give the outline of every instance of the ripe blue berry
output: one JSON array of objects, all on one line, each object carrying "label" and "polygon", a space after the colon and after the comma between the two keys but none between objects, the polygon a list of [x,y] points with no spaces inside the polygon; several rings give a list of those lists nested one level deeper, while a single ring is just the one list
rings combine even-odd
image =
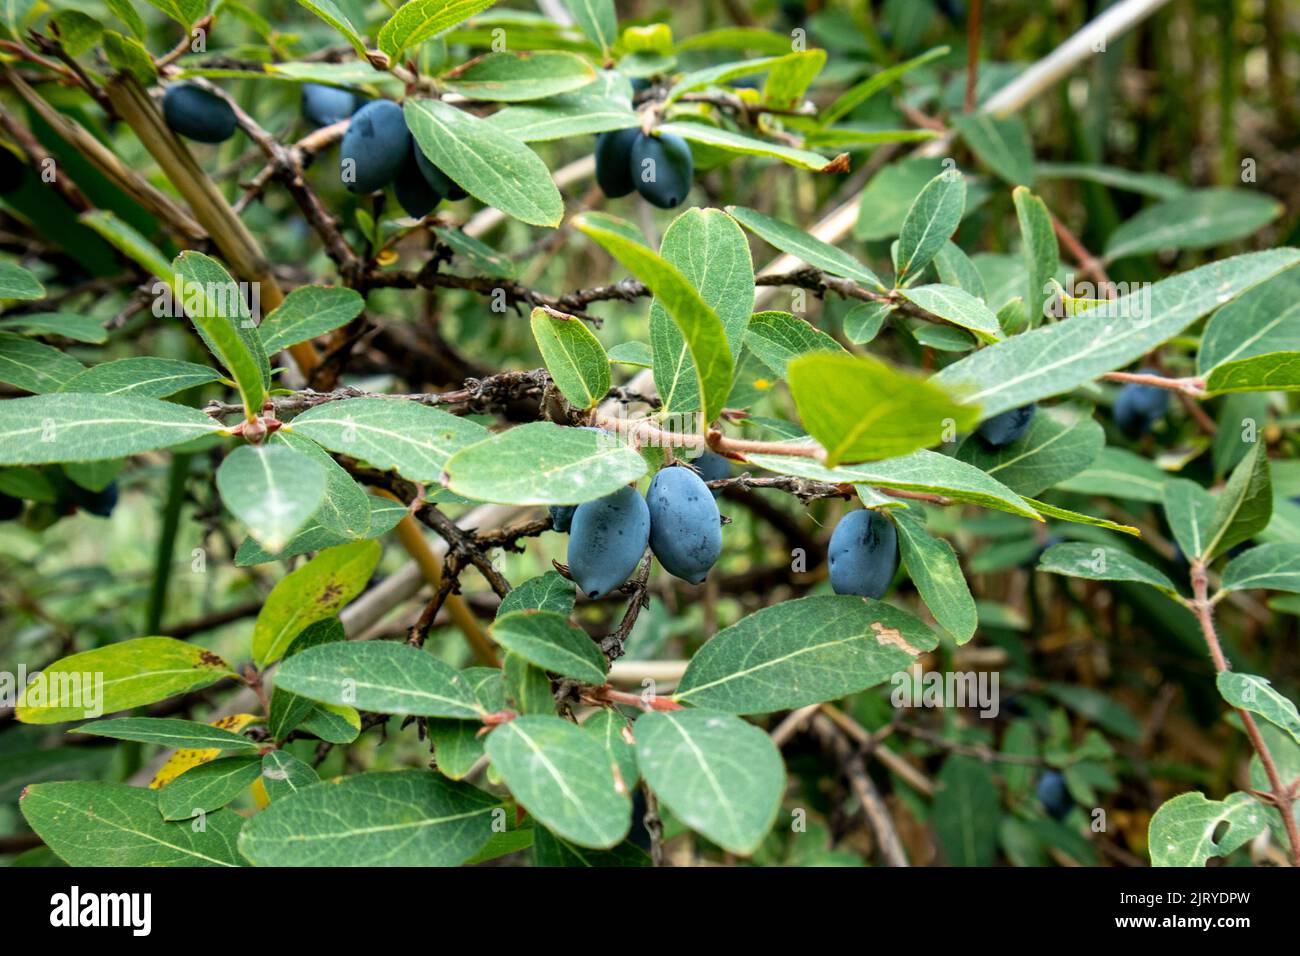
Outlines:
[{"label": "ripe blue berry", "polygon": [[631,164],[629,172],[636,189],[651,204],[664,209],[674,208],[683,202],[693,183],[694,172],[693,159],[690,148],[686,141],[675,134],[664,133],[657,136],[638,134],[631,147],[630,156]]},{"label": "ripe blue berry", "polygon": [[662,566],[673,575],[692,584],[701,584],[721,553],[722,541],[720,516],[715,501],[700,476],[689,468],[671,467],[658,471],[646,495],[650,518],[650,547]]},{"label": "ripe blue berry", "polygon": [[[1123,434],[1131,440],[1138,440],[1168,412],[1169,400],[1169,390],[1129,382],[1121,388],[1114,406],[1114,421]],[[1141,374],[1159,374],[1157,369],[1143,368]]]},{"label": "ripe blue berry", "polygon": [[236,130],[237,122],[233,109],[224,99],[209,91],[189,83],[175,83],[167,87],[162,100],[162,109],[165,121],[174,132],[193,140],[206,143],[220,143],[230,138]]},{"label": "ripe blue berry", "polygon": [[1013,442],[1024,434],[1033,418],[1036,408],[1035,402],[994,416],[981,423],[976,430],[977,435],[991,448],[1000,448]]},{"label": "ripe blue berry", "polygon": [[877,512],[868,510],[854,510],[841,519],[832,533],[828,553],[831,585],[836,594],[855,595],[876,599],[884,594],[893,578],[899,561],[896,529],[890,520]]},{"label": "ripe blue berry", "polygon": [[631,149],[633,142],[642,134],[635,128],[603,132],[597,136],[595,150],[595,176],[598,184],[608,198],[618,198],[631,193],[635,187],[631,170]]},{"label": "ripe blue berry", "polygon": [[302,88],[302,111],[307,120],[318,127],[328,126],[350,117],[363,104],[363,99],[351,91],[321,84],[305,83]]},{"label": "ripe blue berry", "polygon": [[1049,814],[1056,820],[1063,820],[1069,813],[1073,805],[1073,801],[1069,793],[1064,776],[1058,770],[1046,770],[1039,779],[1036,788],[1037,797]]},{"label": "ripe blue berry", "polygon": [[645,499],[632,487],[625,486],[607,497],[578,505],[572,517],[567,557],[571,574],[581,591],[590,598],[596,598],[619,587],[633,574],[646,548],[650,531],[650,516]]},{"label": "ripe blue berry", "polygon": [[340,166],[341,178],[349,190],[355,193],[370,193],[391,183],[409,157],[411,146],[411,137],[406,125],[401,107],[392,101],[380,99],[366,104],[355,113],[343,138],[340,149]]}]

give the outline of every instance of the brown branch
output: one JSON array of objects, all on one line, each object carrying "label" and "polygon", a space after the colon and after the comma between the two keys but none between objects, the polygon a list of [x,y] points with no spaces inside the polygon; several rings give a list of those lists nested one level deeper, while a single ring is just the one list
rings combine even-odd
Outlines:
[{"label": "brown branch", "polygon": [[835,756],[857,797],[873,833],[882,858],[887,865],[898,867],[910,866],[901,841],[882,797],[867,772],[861,754],[857,753],[841,730],[825,715],[818,713],[813,716],[811,726],[823,743]]},{"label": "brown branch", "polygon": [[[1289,844],[1291,865],[1300,867],[1300,837],[1294,811],[1298,780],[1283,784],[1272,754],[1250,712],[1238,707],[1238,713],[1269,781],[1270,790],[1264,794],[1256,793],[1280,813]],[[1208,596],[1208,575],[1205,563],[1201,558],[1192,558],[1190,576],[1194,597],[1187,603],[1197,618],[1216,670],[1220,673],[1231,669],[1217,635],[1213,619],[1213,603]]]}]

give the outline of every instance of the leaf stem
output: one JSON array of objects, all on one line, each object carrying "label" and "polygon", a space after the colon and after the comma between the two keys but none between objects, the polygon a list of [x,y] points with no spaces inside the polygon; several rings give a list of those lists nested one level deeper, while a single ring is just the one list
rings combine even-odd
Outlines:
[{"label": "leaf stem", "polygon": [[[1279,811],[1288,839],[1292,866],[1300,867],[1300,832],[1297,828],[1293,804],[1296,793],[1295,783],[1283,785],[1270,750],[1265,742],[1253,717],[1248,711],[1238,708],[1237,711],[1268,778],[1271,788],[1265,799]],[[1199,622],[1217,672],[1228,671],[1230,667],[1218,638],[1213,619],[1213,602],[1208,595],[1208,575],[1205,563],[1199,559],[1194,559],[1191,564],[1190,578],[1193,590],[1193,599],[1188,603]]]}]

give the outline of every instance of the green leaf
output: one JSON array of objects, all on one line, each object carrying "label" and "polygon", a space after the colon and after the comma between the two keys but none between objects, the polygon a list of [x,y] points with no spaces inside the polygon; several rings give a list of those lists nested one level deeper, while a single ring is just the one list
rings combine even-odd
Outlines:
[{"label": "green leaf", "polygon": [[141,706],[211,685],[223,679],[237,676],[227,663],[210,651],[167,637],[144,637],[111,644],[62,658],[44,668],[21,693],[15,715],[20,722],[39,724],[66,722]]},{"label": "green leaf", "polygon": [[773,56],[756,59],[724,63],[708,67],[685,74],[668,90],[667,103],[672,104],[684,94],[716,85],[724,85],[735,79],[769,71],[779,64],[800,57],[800,53],[788,53],[781,56]]},{"label": "green leaf", "polygon": [[174,278],[171,264],[159,249],[135,228],[111,212],[103,210],[91,210],[80,215],[79,220],[106,240],[127,258],[141,266],[149,274],[170,284]]},{"label": "green leaf", "polygon": [[299,5],[310,10],[336,30],[339,31],[360,57],[365,57],[365,37],[360,35],[340,7],[331,0],[298,0]]},{"label": "green leaf", "polygon": [[[425,718],[426,729],[433,744],[437,770],[452,779],[461,779],[468,775],[484,753],[484,738],[481,725],[472,721],[444,718]],[[489,712],[494,713],[506,708],[505,682],[503,669],[493,667],[474,667],[461,672],[473,689],[477,700]],[[546,691],[549,696],[549,681]]]},{"label": "green leaf", "polygon": [[486,751],[494,767],[518,802],[543,825],[564,839],[584,847],[607,849],[620,843],[630,828],[631,804],[625,789],[620,790],[616,782],[613,759],[594,738],[572,723],[553,716],[530,715],[517,718],[495,728],[487,738]]},{"label": "green leaf", "polygon": [[63,393],[0,401],[0,465],[93,461],[122,458],[145,451],[168,447],[223,430],[223,426],[198,410],[154,399],[120,396],[67,394]]},{"label": "green leaf", "polygon": [[496,615],[498,619],[514,611],[529,610],[538,610],[555,612],[566,617],[572,612],[575,601],[574,584],[552,569],[539,576],[531,578],[512,588],[502,600]]},{"label": "green leaf", "polygon": [[110,782],[57,782],[30,785],[18,804],[29,825],[61,860],[74,867],[111,866],[243,866],[235,844],[245,820],[231,810],[219,810],[206,816],[204,828],[197,830],[188,823],[165,822],[159,813],[154,791]]},{"label": "green leaf", "polygon": [[944,171],[939,159],[913,156],[886,166],[873,176],[859,197],[859,213],[854,228],[854,238],[863,241],[887,239],[897,236],[913,202],[935,175]]},{"label": "green leaf", "polygon": [[1164,573],[1118,548],[1089,543],[1065,543],[1051,546],[1039,559],[1038,570],[1093,580],[1108,581],[1129,581],[1151,585],[1171,596],[1177,596],[1177,589]]},{"label": "green leaf", "polygon": [[1035,164],[1038,179],[1062,178],[1082,180],[1126,191],[1138,193],[1160,199],[1173,199],[1186,192],[1186,187],[1174,178],[1158,173],[1138,172],[1103,164],[1056,162],[1040,162]]},{"label": "green leaf", "polygon": [[[371,505],[376,499],[366,493],[357,482],[316,443],[299,435],[281,430],[271,438],[271,447],[284,446],[312,461],[321,471],[324,482],[323,497],[319,505],[312,513],[306,527],[315,526],[337,534],[344,539],[357,539],[377,536],[371,533]],[[276,553],[288,547],[287,542],[278,549],[267,549],[267,553]]]},{"label": "green leaf", "polygon": [[102,38],[104,55],[111,66],[120,73],[128,74],[142,85],[148,86],[156,82],[158,78],[156,65],[146,47],[138,40],[112,30],[105,30]]},{"label": "green leaf", "polygon": [[304,719],[300,725],[302,729],[325,741],[336,744],[348,744],[354,742],[360,734],[360,716],[356,709],[346,705],[318,704]]},{"label": "green leaf", "polygon": [[408,400],[383,398],[358,398],[321,404],[299,415],[288,427],[291,432],[314,441],[333,451],[362,460],[382,471],[395,471],[409,480],[419,482],[438,482],[452,454],[488,437],[488,431],[477,422]]},{"label": "green leaf", "polygon": [[[275,741],[285,741],[292,731],[309,719],[319,707],[314,701],[296,695],[281,687],[273,688],[267,722],[268,730]],[[346,635],[339,617],[331,617],[317,621],[305,628],[293,639],[285,653],[286,658],[318,645],[346,640]],[[326,722],[333,723],[329,718],[323,718]]]},{"label": "green leaf", "polygon": [[0,331],[0,381],[12,385],[21,390],[40,394],[58,391],[70,380],[86,369],[84,365],[61,350],[23,335]]},{"label": "green leaf", "polygon": [[993,172],[1011,185],[1023,187],[1032,186],[1035,178],[1034,156],[1028,130],[1023,120],[1016,115],[996,116],[984,112],[954,114],[951,123],[978,159]]},{"label": "green leaf", "polygon": [[246,756],[233,756],[199,764],[166,785],[158,792],[158,809],[166,821],[185,820],[223,808],[258,779],[262,772],[263,757],[254,754]]},{"label": "green leaf", "polygon": [[315,460],[282,445],[251,446],[243,444],[224,459],[216,474],[217,489],[226,508],[246,525],[251,536],[271,553],[282,549],[315,511],[324,499],[326,483],[325,472]]},{"label": "green leaf", "polygon": [[935,269],[942,283],[962,289],[981,301],[987,300],[987,292],[984,280],[978,268],[967,254],[958,246],[950,240],[941,247],[934,260]]},{"label": "green leaf", "polygon": [[937,779],[938,787],[933,806],[933,826],[949,866],[987,867],[996,864],[997,828],[1000,815],[998,792],[987,764],[976,758],[958,754],[947,757]]},{"label": "green leaf", "polygon": [[606,682],[607,662],[599,647],[586,632],[570,624],[563,614],[551,611],[522,610],[497,616],[489,631],[497,643],[546,671],[598,685]]},{"label": "green leaf", "polygon": [[1206,390],[1212,394],[1265,391],[1300,391],[1300,351],[1267,353],[1240,360],[1225,362],[1215,367],[1206,378]]},{"label": "green leaf", "polygon": [[1218,365],[1276,352],[1292,352],[1300,350],[1300,267],[1285,270],[1275,277],[1258,285],[1216,311],[1207,322],[1201,338],[1197,359],[1198,374],[1208,376]]},{"label": "green leaf", "polygon": [[332,617],[364,588],[379,561],[382,549],[376,541],[361,541],[328,549],[281,579],[269,593],[255,622],[252,647],[255,662],[263,668],[281,658],[294,640],[308,625]]},{"label": "green leaf", "polygon": [[1115,229],[1108,238],[1105,248],[1105,259],[1111,261],[1130,256],[1148,254],[1168,249],[1202,249],[1235,241],[1250,235],[1281,214],[1283,205],[1265,194],[1241,189],[1213,188],[1187,191],[1175,198],[1147,207]]},{"label": "green leaf", "polygon": [[157,745],[166,748],[208,749],[256,752],[259,748],[257,742],[240,734],[204,723],[174,718],[129,717],[95,721],[75,728],[70,733],[83,733],[110,738]]},{"label": "green leaf", "polygon": [[1078,493],[1153,503],[1162,502],[1163,489],[1168,479],[1167,474],[1149,460],[1123,449],[1108,446],[1103,448],[1093,464],[1079,474],[1056,484],[1059,489]]},{"label": "green leaf", "polygon": [[57,336],[79,342],[102,344],[107,340],[107,332],[100,320],[91,317],[65,312],[48,312],[20,315],[0,319],[0,330],[16,329],[28,335]]},{"label": "green leaf", "polygon": [[931,284],[900,290],[900,295],[920,308],[958,327],[969,330],[985,342],[994,342],[1004,337],[997,316],[979,299],[962,289],[942,284]]},{"label": "green leaf", "polygon": [[608,358],[603,347],[583,321],[573,316],[538,307],[533,309],[531,316],[532,333],[551,377],[570,404],[579,409],[593,408],[604,399],[610,388],[611,378]]},{"label": "green leaf", "polygon": [[773,158],[800,169],[825,173],[839,173],[848,171],[848,158],[846,153],[830,159],[819,153],[773,141],[759,139],[726,129],[697,122],[680,121],[661,124],[658,128],[659,132],[677,135],[689,141],[720,149],[728,152]]},{"label": "green leaf", "polygon": [[583,93],[575,93],[553,98],[544,102],[508,107],[497,111],[486,119],[489,124],[522,142],[550,141],[639,126],[639,117],[624,101]]},{"label": "green leaf", "polygon": [[517,272],[516,264],[507,256],[495,250],[490,246],[466,234],[463,230],[444,227],[434,227],[433,231],[439,240],[450,248],[455,255],[465,260],[465,265],[482,274],[503,277],[514,277]]},{"label": "green leaf", "polygon": [[780,754],[768,734],[730,714],[704,710],[644,713],[634,724],[637,763],[648,785],[678,819],[728,851],[747,857],[756,850],[775,821],[785,784],[785,773]]},{"label": "green leaf", "polygon": [[330,704],[352,706],[359,710],[381,713],[473,719],[483,716],[486,712],[463,676],[430,654],[408,645],[382,641],[346,641],[319,645],[287,658],[276,673],[276,685],[302,697]]},{"label": "green leaf", "polygon": [[792,109],[800,104],[808,87],[825,66],[827,55],[824,49],[812,49],[798,52],[777,62],[768,73],[762,93],[764,105],[772,106],[781,109]]},{"label": "green leaf", "polygon": [[620,777],[627,788],[635,788],[640,778],[634,747],[631,741],[631,726],[629,720],[615,708],[604,708],[596,711],[581,724],[583,731],[595,738],[611,757],[617,766]]},{"label": "green leaf", "polygon": [[34,300],[43,298],[46,294],[44,288],[34,275],[24,268],[8,262],[0,261],[0,300]]},{"label": "green leaf", "polygon": [[978,408],[960,404],[932,380],[893,369],[874,358],[815,352],[792,359],[787,368],[788,383],[805,429],[825,447],[827,465],[902,455],[940,442],[947,431],[971,429],[980,416]]},{"label": "green leaf", "polygon": [[972,638],[978,623],[976,606],[952,546],[946,540],[928,535],[922,521],[901,510],[892,515],[898,532],[901,555],[905,568],[922,599],[938,623],[953,636],[958,644],[964,644]]},{"label": "green leaf", "polygon": [[583,34],[600,48],[603,55],[607,58],[618,37],[618,21],[613,0],[563,0],[564,5]]},{"label": "green leaf", "polygon": [[1169,479],[1163,487],[1162,502],[1166,518],[1177,542],[1189,560],[1202,555],[1210,539],[1210,530],[1216,506],[1214,496],[1195,482],[1185,479]]},{"label": "green leaf", "polygon": [[[472,196],[510,216],[532,225],[552,227],[558,225],[564,214],[563,202],[545,163],[527,146],[486,121],[439,100],[410,98],[403,103],[406,121],[419,147],[430,161]],[[395,15],[395,20],[415,4],[408,4]]]},{"label": "green leaf", "polygon": [[1225,552],[1237,544],[1250,539],[1267,527],[1272,514],[1272,491],[1268,456],[1262,443],[1256,442],[1233,471],[1223,490],[1217,497],[1216,506],[1204,550],[1197,553],[1207,561],[1217,555]]},{"label": "green leaf", "polygon": [[396,12],[379,31],[377,38],[379,49],[392,60],[398,60],[404,52],[445,31],[493,5],[496,0],[411,0],[398,8]]},{"label": "green leaf", "polygon": [[388,772],[366,772],[311,786],[276,801],[248,821],[239,837],[239,851],[258,866],[333,867],[381,866],[456,866],[474,856],[489,840],[500,804],[496,798],[469,785],[454,782],[423,769]]},{"label": "green leaf", "polygon": [[966,199],[966,182],[962,175],[954,171],[946,171],[932,178],[916,197],[903,221],[894,257],[897,285],[913,274],[918,274],[934,257],[955,231],[964,212]]},{"label": "green leaf", "polygon": [[[1291,781],[1300,777],[1300,746],[1285,732],[1268,723],[1258,724],[1258,732],[1271,754],[1277,774],[1282,781]],[[1250,758],[1249,781],[1252,789],[1263,792],[1271,791],[1271,783],[1257,753]],[[1288,837],[1281,815],[1273,806],[1263,806],[1263,811],[1275,839],[1279,845],[1286,845]],[[1300,795],[1292,803],[1292,813],[1300,813]]]},{"label": "green leaf", "polygon": [[[700,373],[691,342],[702,341],[717,333],[710,317],[694,311],[697,299],[718,316],[733,363],[731,375],[752,313],[755,290],[752,260],[743,231],[727,216],[718,210],[692,209],[676,217],[664,234],[660,252],[663,262],[674,268],[699,295],[693,298],[685,288],[673,294],[685,311],[681,316],[671,314],[664,301],[656,297],[650,309],[650,336],[655,382],[665,410],[672,412],[700,412]],[[710,354],[717,346],[710,340],[701,345],[701,356]],[[711,386],[721,393],[722,370]]]},{"label": "green leaf", "polygon": [[765,311],[753,314],[746,332],[745,343],[751,352],[779,378],[785,378],[788,363],[798,356],[816,351],[823,351],[844,354],[845,350],[834,338],[817,329],[808,322],[789,313],[778,311]]},{"label": "green leaf", "polygon": [[201,0],[147,0],[151,5],[182,25],[187,29],[204,15],[206,4]]},{"label": "green leaf", "polygon": [[1151,818],[1148,833],[1148,844],[1153,867],[1205,866],[1210,857],[1225,856],[1244,845],[1264,830],[1267,822],[1263,807],[1248,793],[1234,792],[1223,801],[1210,801],[1199,791],[1191,791],[1165,802]]},{"label": "green leaf", "polygon": [[796,227],[744,206],[727,206],[726,211],[746,228],[780,251],[792,255],[817,268],[834,275],[849,278],[880,291],[885,291],[886,287],[873,272],[850,255]]},{"label": "green leaf", "polygon": [[899,490],[938,494],[952,499],[1040,520],[1037,511],[1020,496],[976,467],[935,452],[919,451],[907,456],[857,465],[828,468],[808,458],[754,453],[746,456],[753,465],[775,472],[835,483],[863,484]]},{"label": "green leaf", "polygon": [[319,777],[313,768],[301,760],[284,750],[271,750],[263,756],[260,770],[265,790],[269,799],[273,802],[284,798],[305,789],[315,783],[319,782]]},{"label": "green leaf", "polygon": [[1094,723],[1109,732],[1130,741],[1136,741],[1141,737],[1142,729],[1138,722],[1124,706],[1102,693],[1086,686],[1053,682],[1044,687],[1046,692],[1090,723]]},{"label": "green leaf", "polygon": [[1300,745],[1300,715],[1295,704],[1276,690],[1266,678],[1234,671],[1219,671],[1216,680],[1216,685],[1221,695],[1233,707],[1255,713],[1277,727],[1288,732],[1296,743]]},{"label": "green leaf", "polygon": [[1141,533],[1139,529],[1132,526],[1120,524],[1114,521],[1077,512],[1044,502],[1037,499],[1027,497],[1023,499],[1037,511],[1041,517],[1088,525],[1126,534],[1136,537],[1140,537]]},{"label": "green leaf", "polygon": [[885,320],[895,310],[891,304],[883,302],[862,302],[852,307],[843,319],[843,328],[845,336],[854,344],[863,344],[871,342],[879,332]]},{"label": "green leaf", "polygon": [[219,380],[221,374],[210,367],[180,360],[142,356],[125,358],[92,366],[68,379],[61,388],[63,392],[129,396],[143,398],[163,398],[187,389]]},{"label": "green leaf", "polygon": [[538,827],[535,831],[533,846],[533,865],[537,867],[570,867],[599,868],[648,867],[653,865],[647,853],[628,841],[624,841],[610,850],[593,850],[576,846],[557,837],[544,828]]},{"label": "green leaf", "polygon": [[576,504],[608,495],[645,474],[647,467],[643,457],[610,433],[561,426],[550,422],[533,422],[499,433],[454,455],[447,463],[445,483],[453,492],[474,500],[518,505]]},{"label": "green leaf", "polygon": [[1229,258],[1168,278],[1065,320],[1015,336],[981,350],[945,368],[935,376],[936,382],[953,389],[969,390],[966,400],[981,405],[984,417],[1068,391],[1111,370],[1124,367],[1183,330],[1205,314],[1297,262],[1300,250],[1279,249]]},{"label": "green leaf", "polygon": [[99,42],[103,32],[103,26],[94,18],[76,10],[64,9],[52,14],[50,22],[57,30],[59,41],[64,50],[74,58],[89,52]]},{"label": "green leaf", "polygon": [[236,553],[235,566],[244,567],[292,557],[349,543],[359,538],[376,539],[393,529],[409,512],[405,506],[382,497],[364,495],[369,512],[369,528],[363,535],[345,534],[322,525],[321,520],[334,520],[335,514],[326,519],[326,510],[331,507],[332,493],[327,483],[326,501],[306,525],[280,552],[273,554],[266,551],[251,538],[244,539]]},{"label": "green leaf", "polygon": [[838,595],[803,597],[763,608],[716,634],[692,658],[673,698],[677,701],[738,714],[769,713],[832,700],[867,689],[912,664],[916,656],[937,646],[937,636],[910,613],[873,600]]},{"label": "green leaf", "polygon": [[906,61],[885,68],[850,88],[840,95],[821,113],[820,120],[824,126],[829,126],[839,121],[876,93],[891,85],[908,72],[950,52],[950,48],[945,45],[931,49],[920,55]]},{"label": "green leaf", "polygon": [[1039,324],[1050,299],[1054,294],[1050,285],[1059,268],[1059,245],[1054,231],[1051,214],[1042,199],[1021,186],[1013,190],[1013,201],[1022,238],[1022,251],[1028,283],[1025,301],[1029,314],[1031,327]]},{"label": "green leaf", "polygon": [[292,290],[278,307],[269,313],[258,328],[266,351],[271,354],[295,344],[309,340],[343,326],[360,314],[364,306],[364,298],[354,290],[340,287],[304,286]]},{"label": "green leaf", "polygon": [[240,288],[218,262],[200,253],[188,251],[177,256],[172,265],[174,280],[173,297],[182,306],[211,352],[232,375],[238,385],[249,417],[260,412],[269,382],[269,366]]},{"label": "green leaf", "polygon": [[1268,589],[1300,593],[1300,544],[1279,542],[1261,545],[1245,552],[1232,559],[1224,569],[1220,586],[1222,590]]},{"label": "green leaf", "polygon": [[1022,495],[1035,496],[1082,472],[1097,460],[1106,442],[1102,426],[1082,413],[1067,421],[1042,407],[1034,415],[1028,428],[1020,438],[1000,448],[991,448],[977,438],[968,438],[958,448],[956,457],[975,466]]},{"label": "green leaf", "polygon": [[496,102],[513,102],[535,100],[572,92],[594,82],[597,77],[596,72],[584,58],[573,53],[561,51],[539,51],[526,53],[496,52],[485,54],[455,68],[441,77],[439,83],[444,88],[476,100]]},{"label": "green leaf", "polygon": [[533,665],[517,654],[506,652],[503,662],[504,685],[508,699],[514,703],[515,709],[524,714],[542,714],[552,716],[556,715],[556,705],[552,692],[551,681],[541,669]]}]

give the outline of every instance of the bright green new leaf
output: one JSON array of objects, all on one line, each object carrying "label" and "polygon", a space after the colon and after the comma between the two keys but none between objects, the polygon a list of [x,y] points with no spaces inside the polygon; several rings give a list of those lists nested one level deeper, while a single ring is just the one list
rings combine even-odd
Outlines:
[{"label": "bright green new leaf", "polygon": [[941,442],[946,434],[971,428],[979,418],[979,408],[959,403],[932,380],[891,368],[876,359],[815,351],[793,359],[786,368],[789,387],[805,428],[826,450],[825,462],[830,468],[842,462],[856,462],[902,455]]},{"label": "bright green new leaf", "polygon": [[266,316],[259,328],[265,350],[271,354],[339,328],[358,316],[364,307],[364,298],[354,290],[341,287],[305,286],[292,290],[276,308]]}]

